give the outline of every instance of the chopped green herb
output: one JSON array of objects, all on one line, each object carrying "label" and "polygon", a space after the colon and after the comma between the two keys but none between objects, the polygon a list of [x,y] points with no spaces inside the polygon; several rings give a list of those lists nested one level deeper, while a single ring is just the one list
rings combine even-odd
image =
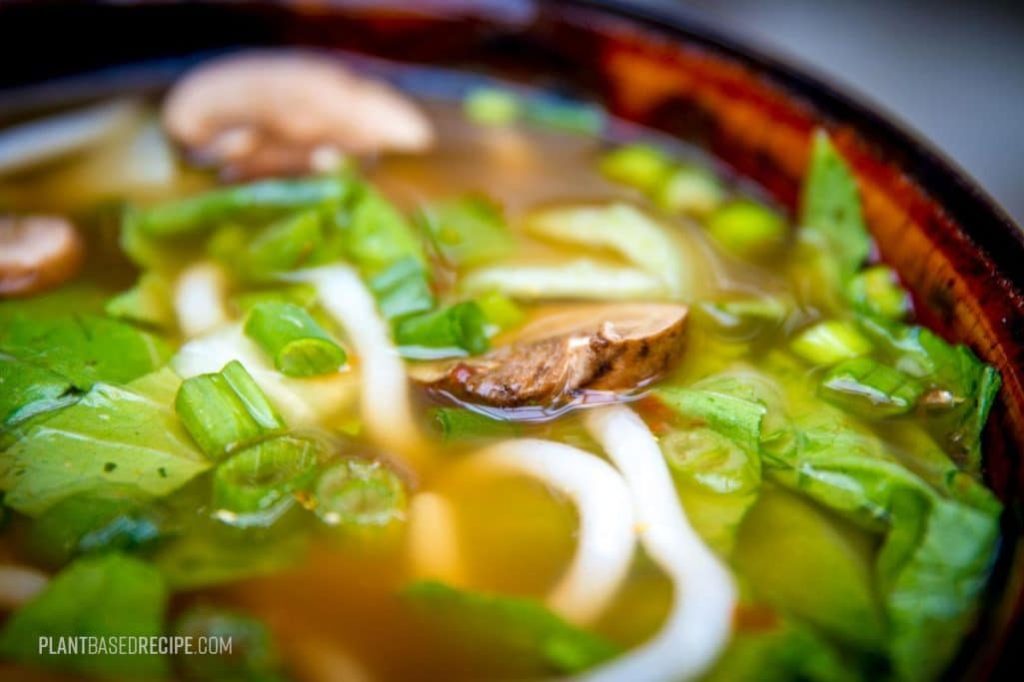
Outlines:
[{"label": "chopped green herb", "polygon": [[803,330],[791,341],[790,348],[794,353],[811,363],[821,365],[830,365],[842,360],[869,354],[874,346],[852,323],[836,320],[828,320],[816,324]]},{"label": "chopped green herb", "polygon": [[385,530],[405,520],[406,496],[403,484],[395,474],[379,462],[348,458],[323,471],[315,487],[316,515],[327,525],[349,535],[358,535]]},{"label": "chopped green herb", "polygon": [[346,362],[346,353],[303,308],[289,303],[261,303],[251,310],[245,324],[245,333],[251,338],[273,359],[275,367],[285,375],[296,377],[309,377],[336,371]]},{"label": "chopped green herb", "polygon": [[748,200],[735,200],[721,206],[708,217],[706,225],[708,232],[719,245],[731,254],[748,259],[764,259],[777,254],[784,245],[788,235],[788,228],[782,216],[761,204]]},{"label": "chopped green herb", "polygon": [[820,383],[820,393],[826,400],[859,416],[869,418],[882,418],[905,414],[913,409],[924,390],[922,385],[913,378],[893,368],[866,357],[859,357],[843,361],[831,368]]},{"label": "chopped green herb", "polygon": [[174,402],[177,413],[188,432],[203,451],[211,458],[219,459],[262,438],[283,432],[285,426],[282,419],[241,363],[233,360],[218,373],[198,375],[183,381]]},{"label": "chopped green herb", "polygon": [[294,502],[294,494],[311,487],[319,460],[319,445],[308,439],[284,436],[267,440],[242,450],[218,466],[214,474],[213,491],[213,503],[221,519],[230,514],[232,525],[264,525],[264,521],[274,522],[283,510]]}]

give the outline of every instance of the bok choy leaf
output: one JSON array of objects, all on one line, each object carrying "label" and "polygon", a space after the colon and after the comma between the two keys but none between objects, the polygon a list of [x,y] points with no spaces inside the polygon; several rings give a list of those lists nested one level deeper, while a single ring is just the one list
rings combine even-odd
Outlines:
[{"label": "bok choy leaf", "polygon": [[176,489],[209,467],[209,463],[194,445],[173,411],[172,404],[181,382],[170,369],[162,369],[122,386],[98,383],[77,403],[41,421],[31,423],[0,459],[0,491],[5,491],[5,505],[31,516],[38,515],[60,500],[77,493],[98,492],[119,485],[144,497],[162,496]]}]

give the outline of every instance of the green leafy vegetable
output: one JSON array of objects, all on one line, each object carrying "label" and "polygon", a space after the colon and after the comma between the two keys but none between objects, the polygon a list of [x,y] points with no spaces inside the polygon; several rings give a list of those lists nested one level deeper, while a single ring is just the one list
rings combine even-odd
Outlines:
[{"label": "green leafy vegetable", "polygon": [[63,408],[76,402],[82,393],[65,377],[47,369],[30,364],[12,356],[0,353],[0,428],[0,433],[16,426],[38,415]]},{"label": "green leafy vegetable", "polygon": [[[53,387],[57,382],[49,373],[63,377],[69,387],[82,391],[89,390],[96,382],[125,383],[161,367],[171,355],[171,349],[163,339],[128,324],[90,313],[49,316],[44,312],[35,315],[32,306],[24,306],[21,310],[0,320],[0,352],[7,357],[0,380],[4,384],[10,383],[31,394],[35,379],[45,377],[43,383]],[[47,400],[54,397],[53,388],[43,391]],[[5,405],[10,398],[4,398],[0,405]],[[28,376],[19,376],[21,372],[27,372]]]},{"label": "green leafy vegetable", "polygon": [[409,256],[400,259],[370,280],[369,285],[377,300],[379,311],[388,319],[396,319],[410,314],[426,312],[433,309],[436,301],[430,287],[428,273],[420,261],[414,257]]},{"label": "green leafy vegetable", "polygon": [[921,399],[928,409],[928,428],[947,453],[970,473],[977,475],[981,465],[981,435],[990,410],[998,393],[1002,381],[996,369],[980,361],[967,346],[949,344],[928,329],[865,317],[860,320],[862,329],[878,347],[883,361],[926,385],[928,389]]},{"label": "green leafy vegetable", "polygon": [[471,300],[433,311],[403,318],[395,323],[394,336],[403,356],[411,358],[435,358],[481,354],[489,349],[487,326],[488,320],[478,305]]},{"label": "green leafy vegetable", "polygon": [[245,280],[258,282],[273,281],[281,274],[304,266],[324,239],[321,214],[314,209],[283,218],[261,230],[251,237],[247,237],[243,250],[234,254],[234,258],[229,260]]},{"label": "green leafy vegetable", "polygon": [[426,260],[419,237],[413,228],[399,210],[378,193],[368,189],[361,194],[351,212],[348,222],[343,228],[345,253],[367,276],[374,276],[404,259],[411,258],[425,268]]},{"label": "green leafy vegetable", "polygon": [[[524,227],[532,235],[550,240],[597,249],[609,249],[618,253],[635,265],[658,278],[667,293],[674,298],[687,298],[690,286],[689,278],[690,270],[679,246],[664,226],[633,206],[622,202],[596,206],[580,205],[542,209],[529,214]],[[539,281],[537,288],[543,290]]]},{"label": "green leafy vegetable", "polygon": [[871,241],[862,213],[861,204],[855,177],[824,131],[818,130],[812,142],[810,165],[804,184],[800,212],[800,223],[805,228],[819,232],[825,239],[829,250],[837,262],[840,281],[845,281],[859,270],[871,251]]},{"label": "green leafy vegetable", "polygon": [[459,590],[439,582],[426,581],[412,584],[403,591],[403,596],[425,620],[443,629],[451,641],[460,642],[465,649],[484,658],[502,660],[522,674],[555,673],[569,674],[583,671],[616,655],[618,648],[599,637],[567,623],[538,603],[530,599]]},{"label": "green leafy vegetable", "polygon": [[785,243],[788,233],[788,228],[782,216],[759,203],[748,200],[735,200],[721,206],[708,217],[706,224],[707,231],[718,244],[727,251],[739,257],[749,259],[764,259],[777,255]]},{"label": "green leafy vegetable", "polygon": [[53,505],[33,522],[27,542],[33,557],[50,566],[60,566],[78,555],[114,550],[131,551],[151,547],[167,534],[166,521],[160,512],[145,503],[134,491],[113,486],[93,493],[72,495]]},{"label": "green leafy vegetable", "polygon": [[741,530],[735,554],[735,561],[742,575],[747,576],[755,595],[785,612],[800,618],[820,628],[826,633],[860,649],[879,650],[884,646],[887,623],[874,591],[873,542],[870,538],[829,518],[819,509],[782,490],[769,486],[751,511]]},{"label": "green leafy vegetable", "polygon": [[994,513],[975,509],[941,497],[923,481],[885,454],[871,436],[857,432],[848,424],[820,406],[812,414],[793,422],[798,436],[788,451],[777,451],[764,460],[773,477],[860,524],[886,533],[886,541],[875,566],[890,630],[887,643],[896,670],[901,679],[929,679],[938,673],[955,652],[955,645],[970,622],[998,542],[998,519]]},{"label": "green leafy vegetable", "polygon": [[821,637],[810,627],[776,616],[770,626],[736,633],[731,643],[707,677],[708,682],[789,682],[793,680],[804,680],[810,682],[853,682],[864,678],[828,641]]},{"label": "green leafy vegetable", "polygon": [[114,637],[153,637],[163,634],[163,618],[167,600],[167,592],[160,574],[151,566],[121,554],[113,553],[77,560],[56,576],[41,594],[10,617],[0,634],[0,655],[7,659],[35,665],[58,668],[68,672],[112,677],[161,677],[167,673],[167,659],[157,654],[130,654],[113,651],[56,655],[61,638],[95,637],[107,645]]},{"label": "green leafy vegetable", "polygon": [[599,135],[605,126],[605,112],[595,105],[560,98],[542,97],[527,100],[525,104],[524,118],[528,122],[540,127],[561,132],[589,135]]},{"label": "green leafy vegetable", "polygon": [[198,375],[185,380],[178,391],[173,404],[186,429],[205,454],[213,458],[220,458],[262,438],[282,432],[285,427],[283,420],[241,363],[232,360],[218,373]]},{"label": "green leafy vegetable", "polygon": [[436,248],[447,261],[458,266],[473,266],[492,261],[507,255],[514,249],[514,242],[507,228],[499,206],[485,196],[470,194],[457,199],[441,202],[431,206],[424,212],[424,222]]},{"label": "green leafy vegetable", "polygon": [[828,401],[856,415],[867,418],[882,418],[905,414],[913,409],[923,392],[923,386],[913,378],[893,368],[866,357],[859,357],[840,362],[827,372],[820,385],[819,392]]},{"label": "green leafy vegetable", "polygon": [[170,285],[164,277],[154,272],[147,272],[142,274],[136,284],[130,289],[117,295],[109,300],[104,308],[107,315],[116,319],[147,325],[165,330],[174,329],[176,324],[175,314],[171,301]]},{"label": "green leafy vegetable", "polygon": [[171,370],[164,369],[140,378],[122,387],[99,382],[76,404],[41,422],[31,424],[0,460],[0,490],[6,491],[5,504],[30,516],[38,515],[60,500],[75,493],[99,492],[119,484],[136,491],[142,496],[162,496],[176,489],[210,466],[195,447],[170,407],[181,382]]},{"label": "green leafy vegetable", "polygon": [[438,408],[432,411],[432,418],[444,441],[453,441],[465,439],[473,439],[516,436],[522,431],[519,424],[515,422],[498,420],[464,408]]},{"label": "green leafy vegetable", "polygon": [[767,409],[757,402],[716,390],[721,387],[712,382],[700,388],[663,388],[655,391],[655,396],[681,416],[678,426],[660,439],[660,445],[680,489],[680,495],[688,515],[701,535],[718,551],[724,554],[731,553],[741,521],[758,498],[761,482],[760,440],[762,420]]},{"label": "green leafy vegetable", "polygon": [[126,212],[124,229],[152,237],[178,237],[193,234],[230,221],[263,221],[305,209],[337,207],[350,198],[356,186],[352,179],[343,175],[329,175],[298,179],[276,179],[215,189],[189,198],[172,201],[147,208],[137,208]]},{"label": "green leafy vegetable", "polygon": [[251,338],[273,359],[275,367],[287,376],[300,377],[315,376],[335,371],[346,362],[346,353],[311,316],[304,308],[288,303],[268,303],[257,304],[249,313],[245,326],[245,334]]},{"label": "green leafy vegetable", "polygon": [[521,324],[525,318],[525,313],[511,299],[497,292],[491,292],[475,298],[475,301],[488,321],[497,328],[496,331],[505,331]]},{"label": "green leafy vegetable", "polygon": [[314,441],[288,436],[267,440],[242,450],[216,468],[213,484],[213,505],[221,512],[229,512],[233,526],[264,525],[264,521],[274,522],[286,508],[294,502],[294,494],[309,488],[313,481],[319,460],[319,447]]},{"label": "green leafy vegetable", "polygon": [[231,647],[230,652],[206,653],[194,653],[178,657],[175,662],[177,670],[182,678],[196,682],[282,682],[286,679],[281,673],[281,662],[270,631],[262,622],[239,613],[209,606],[201,605],[189,608],[177,618],[172,629],[173,635],[192,639],[207,638],[230,641]]}]

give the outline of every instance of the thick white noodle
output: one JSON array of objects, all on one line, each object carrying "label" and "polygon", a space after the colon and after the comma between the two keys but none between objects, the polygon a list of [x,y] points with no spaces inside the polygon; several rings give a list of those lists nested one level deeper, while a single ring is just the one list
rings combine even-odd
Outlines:
[{"label": "thick white noodle", "polygon": [[694,679],[710,668],[728,642],[737,590],[727,569],[699,538],[686,518],[656,439],[638,415],[626,406],[616,405],[590,410],[585,419],[588,429],[623,475],[630,489],[640,531],[640,541],[647,553],[673,581],[674,594],[670,612],[661,630],[645,644],[622,656],[581,676],[586,682],[620,682],[624,681],[671,682]]},{"label": "thick white noodle", "polygon": [[217,372],[230,362],[236,360],[242,364],[281,414],[290,427],[314,426],[326,419],[341,413],[354,403],[358,392],[358,384],[354,373],[347,370],[311,378],[291,378],[277,371],[263,351],[245,335],[241,323],[235,323],[186,342],[171,361],[171,366],[182,379],[202,374]]},{"label": "thick white noodle", "polygon": [[179,276],[175,284],[173,296],[175,310],[180,328],[185,338],[192,338],[203,335],[228,322],[230,318],[226,306],[227,277],[218,265],[208,262],[199,262],[185,269]]},{"label": "thick white noodle", "polygon": [[450,503],[438,493],[425,491],[416,494],[410,499],[408,522],[408,549],[411,572],[416,579],[431,579],[457,585],[465,582],[464,566],[458,542],[455,514]]},{"label": "thick white noodle", "polygon": [[319,300],[324,309],[345,331],[358,359],[361,385],[361,415],[370,435],[383,449],[404,456],[407,463],[413,464],[424,456],[424,442],[413,415],[404,363],[391,339],[388,325],[377,312],[375,300],[355,270],[345,265],[331,265],[294,273],[294,279],[311,283],[316,287]]},{"label": "thick white noodle", "polygon": [[464,466],[473,471],[521,474],[536,478],[571,499],[578,511],[579,526],[575,556],[563,576],[547,597],[548,606],[568,621],[582,625],[591,622],[603,612],[618,591],[628,572],[635,548],[636,528],[630,492],[622,476],[604,460],[592,454],[565,444],[537,439],[514,439],[490,446],[469,457]]}]

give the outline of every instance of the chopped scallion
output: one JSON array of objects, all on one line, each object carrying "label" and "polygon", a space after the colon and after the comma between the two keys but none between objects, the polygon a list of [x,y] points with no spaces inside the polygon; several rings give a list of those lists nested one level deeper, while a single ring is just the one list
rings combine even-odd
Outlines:
[{"label": "chopped scallion", "polygon": [[748,200],[736,200],[723,205],[709,217],[706,226],[709,233],[724,249],[737,256],[749,259],[762,259],[777,253],[784,244],[787,236],[787,226],[782,216],[761,204]]},{"label": "chopped scallion", "polygon": [[868,354],[872,349],[872,344],[852,323],[836,320],[828,320],[816,324],[800,332],[790,345],[793,352],[810,363],[821,365],[830,365],[843,360]]},{"label": "chopped scallion", "polygon": [[915,407],[924,390],[920,382],[898,370],[866,357],[859,357],[841,362],[830,369],[821,382],[819,389],[820,395],[830,402],[859,416],[869,418],[883,418],[907,413]]},{"label": "chopped scallion", "polygon": [[395,326],[395,339],[405,357],[426,359],[431,358],[480,354],[489,349],[487,327],[488,321],[477,302],[467,301],[444,308],[399,320]]},{"label": "chopped scallion", "polygon": [[316,514],[326,524],[343,531],[357,533],[384,529],[405,520],[406,496],[402,482],[394,473],[379,462],[350,458],[342,461],[323,472],[315,488]]},{"label": "chopped scallion", "polygon": [[219,518],[229,520],[238,525],[249,525],[264,520],[274,521],[279,516],[283,506],[289,506],[294,500],[294,494],[311,487],[319,460],[319,447],[314,441],[290,436],[282,436],[261,442],[242,450],[218,466],[214,474],[213,487],[213,503]]},{"label": "chopped scallion", "polygon": [[185,380],[178,391],[175,401],[175,408],[186,429],[205,454],[213,458],[220,458],[264,437],[281,432],[285,426],[283,421],[254,380],[238,361],[232,361],[218,373],[198,375]]},{"label": "chopped scallion", "polygon": [[275,367],[285,375],[296,377],[315,376],[335,371],[347,361],[345,352],[312,317],[305,309],[290,303],[267,303],[256,305],[250,312],[245,325],[245,333],[251,338],[273,359]]}]

